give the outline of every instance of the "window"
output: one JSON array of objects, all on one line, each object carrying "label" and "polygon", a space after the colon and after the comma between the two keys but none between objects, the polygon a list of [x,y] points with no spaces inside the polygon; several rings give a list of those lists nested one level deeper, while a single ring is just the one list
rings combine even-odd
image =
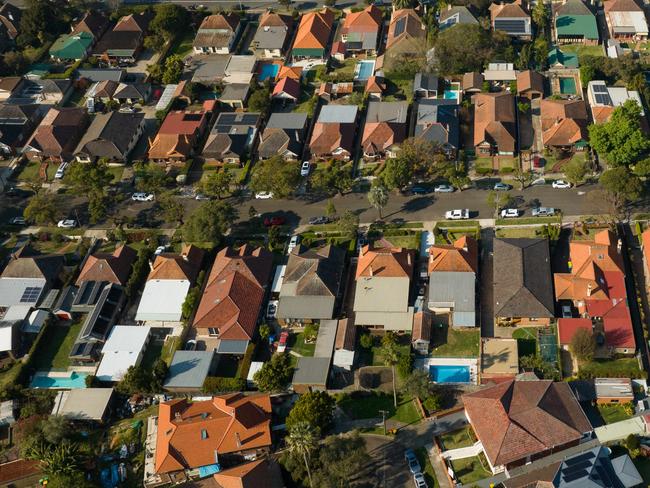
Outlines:
[{"label": "window", "polygon": [[217,328],[208,328],[208,332],[209,336],[213,337],[217,337],[219,335],[218,330]]},{"label": "window", "polygon": [[204,440],[208,438],[208,434],[206,429],[202,429],[201,432],[201,439]]}]

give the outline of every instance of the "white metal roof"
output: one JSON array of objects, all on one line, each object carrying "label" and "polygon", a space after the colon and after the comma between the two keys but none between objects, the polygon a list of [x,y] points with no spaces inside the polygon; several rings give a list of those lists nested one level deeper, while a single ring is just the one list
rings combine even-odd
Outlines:
[{"label": "white metal roof", "polygon": [[262,361],[255,361],[251,362],[247,378],[248,383],[253,383],[254,381],[254,375],[262,368],[265,363]]},{"label": "white metal roof", "polygon": [[616,32],[632,32],[638,34],[648,34],[648,25],[643,11],[610,11],[608,15],[612,28]]},{"label": "white metal roof", "polygon": [[275,270],[272,286],[272,293],[280,293],[284,278],[286,269],[286,265],[278,265]]},{"label": "white metal roof", "polygon": [[354,123],[358,112],[358,107],[355,105],[324,105],[321,110],[318,118],[318,122],[323,123]]},{"label": "white metal roof", "polygon": [[191,283],[187,280],[149,280],[146,283],[135,318],[138,321],[154,321],[177,322],[181,320],[182,312],[182,305],[189,290]]},{"label": "white metal roof", "polygon": [[96,373],[97,378],[103,381],[119,381],[130,366],[137,366],[141,359],[143,350],[147,342],[150,332],[150,327],[142,326],[132,326],[118,325],[113,328],[107,340],[102,349],[102,359]]},{"label": "white metal roof", "polygon": [[[0,279],[0,306],[7,307],[20,304],[25,305],[36,304],[41,297],[46,286],[46,280],[42,278],[18,278],[4,277]],[[30,295],[30,301],[21,301],[27,288],[41,288],[40,293]]]},{"label": "white metal roof", "polygon": [[172,100],[174,94],[178,86],[177,84],[167,84],[156,106],[156,111],[160,110],[164,110],[168,107]]},{"label": "white metal roof", "polygon": [[15,322],[0,322],[0,352],[12,351],[13,339],[13,327],[15,326]]}]

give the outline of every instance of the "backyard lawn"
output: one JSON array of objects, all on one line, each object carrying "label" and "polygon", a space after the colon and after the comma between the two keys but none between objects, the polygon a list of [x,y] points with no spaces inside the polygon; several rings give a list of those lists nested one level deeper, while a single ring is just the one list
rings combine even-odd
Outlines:
[{"label": "backyard lawn", "polygon": [[398,405],[395,409],[392,394],[376,392],[361,392],[354,394],[349,394],[339,397],[337,401],[339,407],[349,416],[353,419],[381,418],[380,410],[388,411],[387,420],[401,422],[407,424],[411,424],[420,420],[420,416],[411,397],[398,394]]},{"label": "backyard lawn", "polygon": [[621,404],[599,405],[597,407],[600,414],[605,424],[609,424],[625,420],[631,417],[634,412],[634,407],[629,403],[627,404]]},{"label": "backyard lawn", "polygon": [[451,461],[452,468],[459,482],[464,485],[473,483],[479,480],[492,476],[492,473],[485,468],[488,464],[483,453],[478,456]]},{"label": "backyard lawn", "polygon": [[439,357],[477,357],[479,353],[480,334],[480,330],[459,330],[451,328],[446,325],[438,326],[434,319],[432,343],[433,348],[430,356]]},{"label": "backyard lawn", "polygon": [[[367,364],[375,366],[383,366],[385,365],[381,351],[381,346],[380,341],[376,340],[376,345],[371,348],[370,352],[371,356],[371,360],[367,361]],[[410,335],[406,336],[401,336],[399,339],[398,350],[400,355],[408,354],[410,351]],[[408,339],[408,342],[405,340]]]},{"label": "backyard lawn", "polygon": [[584,56],[589,56],[604,57],[605,55],[602,45],[597,45],[589,46],[581,44],[570,44],[568,45],[562,45],[560,49],[564,52],[570,52],[577,53],[579,59]]},{"label": "backyard lawn", "polygon": [[174,44],[170,50],[168,55],[178,55],[183,58],[192,52],[195,35],[194,31],[192,29],[188,29],[182,37],[177,38],[174,42]]},{"label": "backyard lawn", "polygon": [[314,355],[315,347],[315,341],[312,343],[306,343],[304,333],[300,333],[296,334],[291,334],[289,338],[288,345],[288,349],[302,356],[311,357]]},{"label": "backyard lawn", "polygon": [[477,440],[471,427],[466,425],[466,427],[440,435],[439,439],[442,444],[444,450],[450,450],[459,448],[472,446]]},{"label": "backyard lawn", "polygon": [[620,358],[620,359],[596,361],[581,363],[578,375],[579,378],[588,378],[605,377],[616,378],[620,377],[633,378],[643,378],[644,373],[639,370],[637,358]]},{"label": "backyard lawn", "polygon": [[422,472],[429,488],[438,488],[439,484],[432,466],[427,452],[425,448],[421,447],[414,450],[414,451],[422,469]]},{"label": "backyard lawn", "polygon": [[513,331],[512,338],[518,340],[518,354],[520,358],[524,356],[533,355],[537,354],[537,328],[531,327],[521,327]]},{"label": "backyard lawn", "polygon": [[37,370],[59,369],[66,370],[70,364],[69,355],[80,331],[86,316],[84,315],[71,325],[60,325],[50,324],[44,334],[39,343],[39,350],[34,353],[33,367]]}]

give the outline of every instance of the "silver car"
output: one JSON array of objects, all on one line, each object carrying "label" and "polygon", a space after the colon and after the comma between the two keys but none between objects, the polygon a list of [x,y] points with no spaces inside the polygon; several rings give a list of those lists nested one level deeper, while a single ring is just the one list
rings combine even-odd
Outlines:
[{"label": "silver car", "polygon": [[555,210],[554,208],[546,207],[535,207],[537,208],[533,208],[531,214],[536,217],[550,216],[554,216],[555,214]]}]

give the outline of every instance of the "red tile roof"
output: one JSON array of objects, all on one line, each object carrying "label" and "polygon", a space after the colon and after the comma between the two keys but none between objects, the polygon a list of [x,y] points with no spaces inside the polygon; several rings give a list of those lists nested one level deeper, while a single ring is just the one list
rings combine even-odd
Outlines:
[{"label": "red tile roof", "polygon": [[506,465],[580,439],[583,433],[591,431],[592,427],[570,389],[567,383],[547,381],[513,381],[508,382],[467,394],[462,397],[467,415],[478,438],[482,443],[486,454],[493,466]]},{"label": "red tile roof", "polygon": [[390,248],[388,247],[376,248],[366,245],[361,250],[357,265],[356,276],[357,281],[361,277],[404,277],[411,278],[413,273],[414,265],[414,250],[403,248]]},{"label": "red tile roof", "polygon": [[429,248],[429,256],[428,272],[478,272],[478,245],[475,239],[467,236],[463,236],[455,241],[453,245],[434,245]]},{"label": "red tile roof", "polygon": [[358,12],[351,12],[347,14],[342,24],[341,33],[346,34],[352,32],[364,33],[369,32],[377,32],[381,26],[383,21],[383,16],[381,11],[376,5],[370,5],[363,10]]},{"label": "red tile roof", "polygon": [[320,11],[314,11],[304,14],[301,20],[294,40],[293,49],[325,49],[328,43],[334,21],[334,15],[332,11],[328,9]]},{"label": "red tile roof", "polygon": [[184,245],[179,254],[171,253],[164,253],[156,256],[151,270],[148,276],[147,280],[186,280],[193,283],[199,273],[204,254],[203,250],[193,245]]},{"label": "red tile roof", "polygon": [[214,479],[218,488],[278,488],[284,486],[282,482],[279,467],[270,460],[262,459],[240,465],[220,472],[214,475]]},{"label": "red tile roof", "polygon": [[88,258],[76,282],[77,287],[84,281],[104,281],[116,284],[125,285],[128,279],[131,268],[137,257],[136,253],[132,248],[123,245],[116,248],[113,253],[95,253]]},{"label": "red tile roof", "polygon": [[203,126],[207,123],[206,118],[206,113],[201,111],[172,111],[167,116],[163,122],[157,134],[181,134],[195,136],[202,130]]},{"label": "red tile roof", "polygon": [[275,86],[272,95],[274,96],[284,94],[289,96],[296,100],[300,97],[300,82],[293,78],[288,76],[281,79]]},{"label": "red tile roof", "polygon": [[189,402],[184,398],[161,403],[159,409],[156,449],[155,469],[156,473],[166,473],[209,465],[217,462],[216,455],[220,455],[267,447],[271,445],[270,423],[271,419],[271,402],[268,394],[245,396],[240,393],[218,396],[210,400]]},{"label": "red tile roof", "polygon": [[573,337],[577,330],[582,329],[592,332],[592,320],[588,318],[560,318],[557,323],[558,327],[559,341],[561,345],[566,345],[570,344]]}]

